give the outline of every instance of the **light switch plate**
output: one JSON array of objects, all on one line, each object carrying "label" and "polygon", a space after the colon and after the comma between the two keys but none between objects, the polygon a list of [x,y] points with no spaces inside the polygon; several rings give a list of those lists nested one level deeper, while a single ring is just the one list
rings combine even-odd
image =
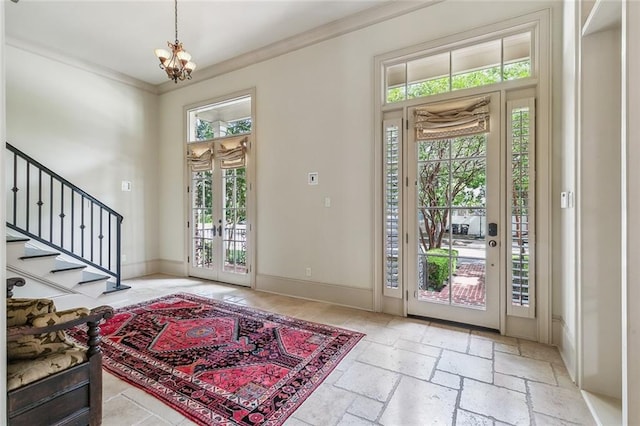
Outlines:
[{"label": "light switch plate", "polygon": [[310,172],[308,175],[308,184],[311,185],[317,185],[318,183],[318,172]]}]

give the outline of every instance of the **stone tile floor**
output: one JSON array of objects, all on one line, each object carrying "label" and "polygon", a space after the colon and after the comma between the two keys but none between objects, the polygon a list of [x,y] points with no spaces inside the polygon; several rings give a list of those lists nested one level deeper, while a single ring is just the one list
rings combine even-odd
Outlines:
[{"label": "stone tile floor", "polygon": [[[556,348],[524,340],[417,320],[363,311],[254,291],[243,288],[198,280],[157,275],[128,281],[132,289],[103,297],[101,303],[119,307],[176,292],[187,292],[364,332],[366,336],[286,422],[284,426],[379,425],[400,426],[423,425],[590,425],[594,422],[577,388],[571,381]],[[144,392],[104,372],[103,426],[150,425],[193,425],[185,417]]]}]

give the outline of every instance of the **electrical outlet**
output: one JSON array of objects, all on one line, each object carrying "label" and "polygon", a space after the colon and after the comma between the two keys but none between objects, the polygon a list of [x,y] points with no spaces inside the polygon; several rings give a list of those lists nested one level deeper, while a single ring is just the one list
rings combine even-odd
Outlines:
[{"label": "electrical outlet", "polygon": [[122,262],[126,262],[127,261],[127,257],[126,254],[121,254],[121,260]]},{"label": "electrical outlet", "polygon": [[311,267],[307,267],[306,270],[306,275],[307,277],[311,277],[312,275],[312,271]]}]

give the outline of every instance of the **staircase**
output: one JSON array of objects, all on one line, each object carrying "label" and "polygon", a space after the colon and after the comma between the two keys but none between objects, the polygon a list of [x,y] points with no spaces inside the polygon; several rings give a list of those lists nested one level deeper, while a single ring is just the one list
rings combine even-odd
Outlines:
[{"label": "staircase", "polygon": [[[28,285],[14,290],[15,297],[56,297],[77,295],[78,300],[96,300],[103,294],[124,290],[130,287],[121,284],[121,228],[122,216],[92,196],[16,148],[7,143],[7,220],[6,260],[8,277],[19,276],[28,281]],[[89,306],[95,303],[84,303]]]}]

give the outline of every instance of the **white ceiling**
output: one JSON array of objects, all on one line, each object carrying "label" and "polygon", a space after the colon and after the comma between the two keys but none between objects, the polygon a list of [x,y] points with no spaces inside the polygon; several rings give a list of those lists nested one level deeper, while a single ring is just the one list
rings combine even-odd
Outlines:
[{"label": "white ceiling", "polygon": [[[8,43],[48,51],[121,73],[153,85],[167,82],[167,77],[158,67],[158,62],[153,52],[155,48],[166,48],[166,41],[174,41],[174,2],[170,0],[114,0],[108,1],[86,0],[65,1],[53,0],[21,0],[17,3],[5,2],[5,32]],[[192,56],[198,67],[194,75],[203,69],[238,56],[340,19],[377,7],[388,6],[393,0],[262,0],[255,1],[234,0],[178,0],[178,35],[185,48]]]}]

